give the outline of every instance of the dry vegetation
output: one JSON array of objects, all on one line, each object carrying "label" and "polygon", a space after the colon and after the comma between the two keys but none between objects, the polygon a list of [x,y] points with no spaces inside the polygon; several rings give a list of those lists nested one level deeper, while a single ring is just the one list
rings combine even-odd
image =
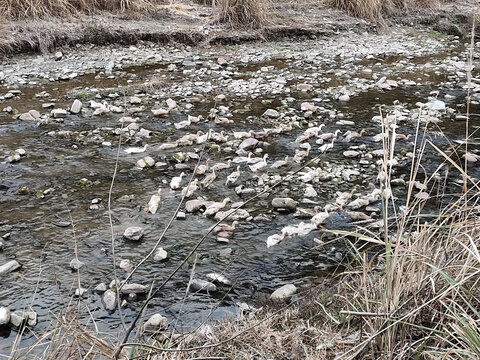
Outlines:
[{"label": "dry vegetation", "polygon": [[267,0],[217,0],[213,2],[218,14],[218,21],[221,23],[225,23],[230,25],[233,27],[244,27],[259,28],[267,24],[267,7],[268,3]]},{"label": "dry vegetation", "polygon": [[145,12],[154,8],[154,4],[148,0],[20,0],[2,0],[0,3],[0,14],[4,14],[4,16],[10,19],[38,18],[50,16],[63,17],[74,15],[78,12],[83,12],[90,13],[101,10],[108,11],[138,11]]},{"label": "dry vegetation", "polygon": [[433,7],[446,0],[329,0],[331,6],[347,11],[350,14],[357,17],[373,20],[381,19],[383,14],[391,12],[400,9]]}]

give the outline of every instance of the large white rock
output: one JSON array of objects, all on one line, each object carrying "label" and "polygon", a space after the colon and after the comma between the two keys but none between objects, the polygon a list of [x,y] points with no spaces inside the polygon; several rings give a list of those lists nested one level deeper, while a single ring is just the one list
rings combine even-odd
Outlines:
[{"label": "large white rock", "polygon": [[12,260],[1,266],[0,267],[0,276],[2,276],[9,273],[21,268],[22,265],[15,260]]},{"label": "large white rock", "polygon": [[217,286],[212,283],[211,282],[199,279],[193,279],[190,284],[190,289],[196,291],[200,291],[213,292],[217,291]]},{"label": "large white rock", "polygon": [[167,329],[168,327],[168,319],[160,314],[159,315],[158,313],[153,315],[145,322],[144,327],[144,331],[147,332],[155,332],[161,330]]},{"label": "large white rock", "polygon": [[116,309],[117,303],[116,293],[113,291],[109,289],[103,295],[102,299],[105,309],[109,311],[113,311]]},{"label": "large white rock", "polygon": [[129,227],[124,231],[123,236],[125,239],[133,241],[139,241],[143,236],[144,232],[143,228],[139,227]]},{"label": "large white rock", "polygon": [[128,294],[132,293],[137,294],[142,294],[147,293],[148,290],[146,286],[139,284],[131,283],[133,284],[125,284],[121,289],[121,293],[124,294]]},{"label": "large white rock", "polygon": [[8,308],[4,307],[0,307],[0,326],[6,326],[10,322],[11,314],[10,310]]},{"label": "large white rock", "polygon": [[75,99],[70,109],[70,112],[74,114],[76,114],[80,113],[81,110],[83,105],[81,101],[77,99]]},{"label": "large white rock", "polygon": [[167,259],[168,255],[167,251],[165,251],[162,247],[158,247],[154,255],[154,260],[157,261],[162,261],[166,259]]},{"label": "large white rock", "polygon": [[276,290],[271,294],[270,299],[275,300],[283,300],[291,297],[297,290],[296,286],[292,284],[288,284],[283,286]]}]

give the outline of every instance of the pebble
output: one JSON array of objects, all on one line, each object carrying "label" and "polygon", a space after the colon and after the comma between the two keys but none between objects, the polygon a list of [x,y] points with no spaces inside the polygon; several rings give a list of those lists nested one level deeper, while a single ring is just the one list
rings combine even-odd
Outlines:
[{"label": "pebble", "polygon": [[280,113],[276,110],[272,109],[267,109],[263,114],[264,117],[274,118],[278,118],[280,117]]},{"label": "pebble", "polygon": [[11,313],[9,309],[5,307],[0,307],[0,326],[2,327],[8,325],[10,321],[11,315]]},{"label": "pebble", "polygon": [[298,204],[298,202],[290,198],[274,198],[271,203],[273,208],[277,209],[278,208],[282,208],[290,210],[295,210]]},{"label": "pebble", "polygon": [[21,327],[25,322],[29,326],[35,326],[37,323],[37,313],[33,311],[16,311],[10,314],[10,321],[11,325],[17,328]]},{"label": "pebble", "polygon": [[214,292],[217,291],[217,287],[212,283],[211,282],[199,279],[193,279],[190,284],[190,289],[196,291]]},{"label": "pebble", "polygon": [[143,228],[139,227],[129,227],[124,231],[123,236],[126,239],[132,241],[138,241],[143,237],[144,233],[144,232]]},{"label": "pebble", "polygon": [[296,293],[297,289],[295,285],[291,284],[288,284],[281,287],[273,292],[270,297],[271,300],[282,300],[290,298],[292,295]]},{"label": "pebble", "polygon": [[155,165],[155,161],[152,157],[148,156],[143,158],[142,158],[137,161],[137,165],[141,168],[153,167]]},{"label": "pebble", "polygon": [[224,275],[217,273],[208,273],[207,275],[206,273],[206,278],[213,283],[213,282],[217,282],[221,284],[229,286],[232,284],[230,280],[225,277]]},{"label": "pebble", "polygon": [[75,99],[70,109],[70,111],[72,114],[76,114],[80,113],[81,110],[83,105],[81,101],[77,99]]},{"label": "pebble", "polygon": [[154,260],[157,261],[162,261],[166,259],[167,259],[168,255],[167,251],[166,251],[161,247],[159,247],[155,252],[154,256]]},{"label": "pebble", "polygon": [[22,266],[19,262],[15,260],[12,260],[1,266],[0,267],[0,276],[2,276],[14,271],[22,267]]},{"label": "pebble", "polygon": [[176,219],[179,220],[184,220],[186,219],[186,215],[185,212],[179,211],[176,216]]},{"label": "pebble", "polygon": [[144,331],[148,333],[153,333],[158,331],[167,329],[169,324],[168,319],[160,314],[156,314],[152,315],[144,324]]},{"label": "pebble", "polygon": [[107,288],[106,284],[102,282],[103,283],[98,284],[95,288],[94,291],[100,294],[103,293],[107,290]]},{"label": "pebble", "polygon": [[76,259],[72,259],[70,263],[70,268],[73,270],[77,271],[85,265],[83,262],[75,258]]},{"label": "pebble", "polygon": [[54,109],[52,110],[51,111],[51,116],[56,119],[61,118],[65,118],[67,115],[67,111],[64,109]]},{"label": "pebble", "polygon": [[116,308],[117,304],[117,300],[115,292],[109,289],[104,292],[102,299],[105,309],[109,311],[114,311]]},{"label": "pebble", "polygon": [[146,286],[139,284],[131,283],[133,284],[126,284],[122,287],[120,292],[123,294],[131,294],[129,293],[138,294],[143,294],[147,293],[148,289]]}]

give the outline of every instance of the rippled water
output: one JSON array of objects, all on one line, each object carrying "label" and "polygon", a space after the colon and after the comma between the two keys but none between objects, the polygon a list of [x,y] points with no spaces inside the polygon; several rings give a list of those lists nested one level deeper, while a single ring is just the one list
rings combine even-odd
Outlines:
[{"label": "rippled water", "polygon": [[[106,210],[88,210],[92,199],[101,197],[104,209],[116,158],[117,135],[107,135],[105,139],[112,142],[112,147],[105,147],[92,140],[91,134],[83,140],[46,135],[51,130],[89,131],[102,127],[118,127],[121,114],[99,117],[70,115],[63,123],[54,122],[41,126],[13,119],[11,115],[0,113],[0,148],[4,153],[17,148],[24,148],[28,155],[16,164],[0,163],[0,185],[1,203],[0,234],[11,233],[0,256],[1,264],[14,257],[23,264],[23,269],[1,279],[0,304],[14,310],[31,307],[39,316],[38,332],[47,329],[54,314],[66,309],[72,301],[72,294],[77,286],[77,274],[70,270],[69,263],[75,256],[75,243],[78,248],[78,258],[87,265],[80,270],[81,285],[90,290],[82,301],[80,316],[88,320],[87,307],[97,322],[99,330],[115,334],[121,330],[118,314],[105,312],[100,297],[92,289],[100,282],[109,283],[113,278],[109,221]],[[304,288],[321,281],[335,269],[338,264],[329,256],[335,243],[316,250],[312,238],[322,236],[321,229],[303,238],[291,238],[272,248],[266,249],[265,239],[286,225],[300,222],[290,214],[278,214],[271,211],[269,204],[274,194],[246,205],[252,216],[267,214],[267,219],[241,223],[229,244],[219,244],[212,235],[198,249],[194,272],[200,276],[210,272],[222,272],[235,283],[231,289],[225,288],[214,294],[185,294],[193,261],[189,261],[158,295],[148,308],[149,313],[160,311],[171,320],[179,319],[178,330],[188,329],[202,321],[212,312],[211,318],[218,319],[235,314],[235,302],[259,303],[281,285],[292,282]],[[164,151],[156,150],[160,143],[176,139],[188,132],[207,130],[210,124],[200,123],[183,130],[175,130],[170,123],[187,118],[184,113],[164,118],[154,118],[150,112],[155,100],[149,97],[144,113],[138,114],[142,126],[152,131],[152,138],[145,140],[151,145],[144,155],[128,155],[121,151],[117,176],[112,196],[112,215],[116,240],[116,259],[130,259],[134,265],[148,252],[159,237],[181,197],[179,193],[170,191],[168,184],[171,178],[179,173],[171,162],[167,170],[135,168],[135,163],[142,156],[149,155],[158,161],[177,151],[192,151],[196,146]],[[357,124],[349,129],[366,129],[370,135],[378,133],[380,127],[370,119],[378,113],[377,104],[391,105],[395,100],[410,104],[424,100],[447,79],[447,74],[432,75],[429,82],[424,86],[402,87],[389,91],[371,90],[361,93],[346,104],[319,103],[328,108],[336,108]],[[168,260],[160,263],[148,260],[132,278],[131,282],[158,286],[184,258],[201,236],[215,222],[199,214],[187,214],[187,221],[175,220],[161,245],[169,254]],[[74,88],[95,87],[102,88],[126,85],[132,73],[137,84],[151,77],[154,73],[165,72],[166,65],[124,69],[113,80],[90,74],[71,81],[49,83],[38,86],[21,88],[22,96],[3,103],[24,112],[33,109],[41,110],[40,101],[33,96],[41,91],[46,91],[59,100],[55,107],[67,106],[73,101],[65,96]],[[227,132],[271,127],[271,122],[259,117],[266,109],[281,105],[281,101],[287,95],[270,96],[253,99],[233,98],[229,104],[235,124],[214,126]],[[324,205],[335,198],[335,191],[348,191],[356,184],[359,190],[367,189],[379,170],[366,167],[362,169],[366,178],[359,178],[355,183],[337,182],[317,183],[315,187],[319,194],[318,205]],[[295,153],[295,139],[305,129],[296,129],[290,133],[270,136],[264,148],[271,156],[271,162]],[[291,59],[279,59],[262,63],[237,67],[238,77],[248,79],[264,66],[272,66],[279,72],[287,70],[308,75],[308,69],[295,68]],[[244,200],[222,184],[233,168],[220,171],[217,180],[207,192],[198,192],[212,200],[220,200],[229,195],[235,201]],[[341,155],[351,144],[339,142],[321,161],[339,165],[350,162]],[[276,195],[287,195],[299,200],[303,197],[303,186],[298,182],[292,181],[279,187]],[[143,209],[150,197],[160,187],[164,189],[160,209],[156,215],[146,214]],[[138,244],[126,241],[120,236],[127,226],[142,226],[146,235]],[[439,125],[453,139],[461,139],[464,124],[445,121]],[[4,330],[0,344],[0,352],[7,355],[17,333]],[[127,323],[132,320],[144,297],[130,301],[124,311]],[[193,114],[207,116],[214,103],[210,98],[194,106]],[[458,83],[442,90],[457,97],[454,102],[462,102],[465,92]],[[346,222],[341,214],[336,214],[326,223],[326,228],[344,228]],[[289,107],[299,108],[300,103],[312,97],[309,93],[294,92],[288,95],[297,98]],[[434,169],[441,159],[429,149],[426,162],[427,169]],[[253,186],[258,181],[246,169],[242,175],[243,184]],[[381,146],[365,137],[354,142],[376,149]],[[225,161],[230,154],[209,153],[205,155],[219,161]],[[330,80],[321,86],[340,86],[343,82],[330,75]],[[71,219],[75,227],[58,227],[54,223]],[[55,189],[52,193],[39,198],[34,194],[49,188]],[[27,345],[34,340],[34,333],[27,333],[22,344]],[[181,78],[181,73],[173,73],[165,81],[174,82]],[[134,195],[130,202],[117,201],[122,195]],[[415,130],[413,125],[400,129],[406,134],[412,134]],[[87,186],[80,185],[77,181],[86,177],[91,183]],[[334,122],[327,123],[327,131],[338,128]],[[191,173],[196,161],[192,160],[187,163]],[[445,145],[446,141],[439,136],[434,142]],[[477,115],[472,117],[473,127],[479,124]],[[233,250],[229,256],[221,255],[226,248]],[[477,168],[472,166],[472,176],[479,176]],[[30,190],[24,195],[18,193],[21,188]],[[480,108],[474,106],[471,112],[479,114]],[[400,59],[389,59],[391,65]],[[409,169],[399,169],[399,175]],[[410,152],[412,145],[404,145]],[[410,74],[415,78],[421,74]],[[413,59],[420,62],[427,59]]]}]

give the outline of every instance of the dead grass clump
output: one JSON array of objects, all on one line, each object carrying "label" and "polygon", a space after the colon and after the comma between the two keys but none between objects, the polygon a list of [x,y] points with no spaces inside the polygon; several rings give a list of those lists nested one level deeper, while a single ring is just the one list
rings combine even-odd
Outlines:
[{"label": "dead grass clump", "polygon": [[267,16],[267,0],[216,0],[212,3],[218,14],[218,22],[227,24],[234,28],[239,28],[243,27],[248,28],[260,28],[268,23]]},{"label": "dead grass clump", "polygon": [[145,12],[149,10],[153,10],[154,6],[151,1],[147,0],[21,0],[2,0],[0,3],[0,14],[4,14],[7,19],[34,19],[46,17],[66,17],[74,15],[80,12],[92,13],[98,11],[123,11]]},{"label": "dead grass clump", "polygon": [[330,0],[331,6],[347,11],[350,15],[371,20],[376,20],[381,19],[384,14],[396,11],[397,10],[403,10],[411,8],[417,8],[434,7],[444,0]]}]

